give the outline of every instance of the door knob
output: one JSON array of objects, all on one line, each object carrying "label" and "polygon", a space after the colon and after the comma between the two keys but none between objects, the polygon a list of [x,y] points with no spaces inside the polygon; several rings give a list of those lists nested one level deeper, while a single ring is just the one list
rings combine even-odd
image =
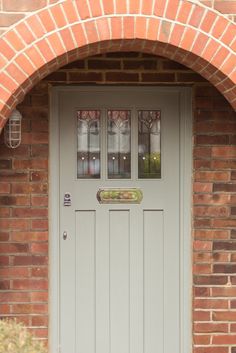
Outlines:
[{"label": "door knob", "polygon": [[63,240],[66,240],[68,235],[66,231],[64,231],[63,234]]}]

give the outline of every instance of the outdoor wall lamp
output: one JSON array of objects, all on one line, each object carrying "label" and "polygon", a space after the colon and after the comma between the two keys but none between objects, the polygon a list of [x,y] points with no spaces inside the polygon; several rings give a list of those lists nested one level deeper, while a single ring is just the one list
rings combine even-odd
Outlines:
[{"label": "outdoor wall lamp", "polygon": [[20,145],[21,141],[21,126],[22,116],[20,112],[16,109],[11,113],[11,114],[7,123],[5,127],[4,128],[4,141],[7,147],[12,148],[12,149],[16,148]]}]

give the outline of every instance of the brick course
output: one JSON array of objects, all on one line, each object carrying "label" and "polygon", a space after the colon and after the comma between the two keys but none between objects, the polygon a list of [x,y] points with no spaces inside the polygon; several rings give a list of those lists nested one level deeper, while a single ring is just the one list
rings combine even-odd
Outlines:
[{"label": "brick course", "polygon": [[[37,10],[42,9],[50,5],[60,2],[67,1],[65,0],[36,0],[32,1],[22,0],[0,0],[0,34],[4,33],[8,28],[10,26],[17,23],[21,19],[32,13]],[[219,0],[206,1],[204,0],[194,1],[201,4],[214,9],[225,15],[233,21],[236,21],[236,4],[235,0],[231,1]],[[138,13],[139,7],[137,7],[136,1],[132,1],[130,0],[129,11],[134,13]],[[104,13],[110,13],[113,9],[113,5],[112,1],[104,3]],[[143,12],[149,14],[151,6],[147,0],[142,5]],[[97,5],[93,0],[92,8],[92,12],[95,17],[97,9],[100,9],[99,1]],[[173,4],[166,10],[172,12]],[[197,13],[192,16],[197,20],[198,15]]]}]

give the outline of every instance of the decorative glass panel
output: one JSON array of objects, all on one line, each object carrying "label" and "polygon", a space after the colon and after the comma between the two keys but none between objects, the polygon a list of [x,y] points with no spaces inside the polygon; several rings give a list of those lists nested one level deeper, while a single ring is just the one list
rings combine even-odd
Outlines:
[{"label": "decorative glass panel", "polygon": [[161,124],[161,112],[156,110],[142,110],[138,112],[138,161],[139,159],[138,168],[138,174],[139,178],[161,178],[161,144],[160,140]]},{"label": "decorative glass panel", "polygon": [[78,135],[77,152],[77,178],[100,178],[100,115],[100,111],[96,110],[81,110],[77,112],[77,131]]},{"label": "decorative glass panel", "polygon": [[131,112],[127,110],[109,110],[107,120],[108,138],[107,136],[108,141],[107,146],[108,144],[108,179],[115,179],[130,178],[131,174]]}]

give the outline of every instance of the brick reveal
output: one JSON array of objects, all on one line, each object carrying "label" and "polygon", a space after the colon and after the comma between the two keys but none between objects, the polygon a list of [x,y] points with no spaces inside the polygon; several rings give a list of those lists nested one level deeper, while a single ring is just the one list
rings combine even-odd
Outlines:
[{"label": "brick reveal", "polygon": [[193,232],[194,242],[193,262],[194,270],[193,281],[194,289],[193,308],[195,353],[214,353],[223,352],[232,353],[236,349],[229,345],[236,345],[232,323],[235,313],[231,310],[234,306],[234,296],[236,292],[235,279],[236,268],[234,261],[235,244],[234,231],[235,225],[234,221],[235,207],[235,182],[231,176],[235,167],[235,144],[234,140],[235,132],[235,119],[236,115],[213,87],[205,87],[197,85],[195,89],[194,138],[194,185],[193,204],[194,214],[193,218],[194,226]]}]

